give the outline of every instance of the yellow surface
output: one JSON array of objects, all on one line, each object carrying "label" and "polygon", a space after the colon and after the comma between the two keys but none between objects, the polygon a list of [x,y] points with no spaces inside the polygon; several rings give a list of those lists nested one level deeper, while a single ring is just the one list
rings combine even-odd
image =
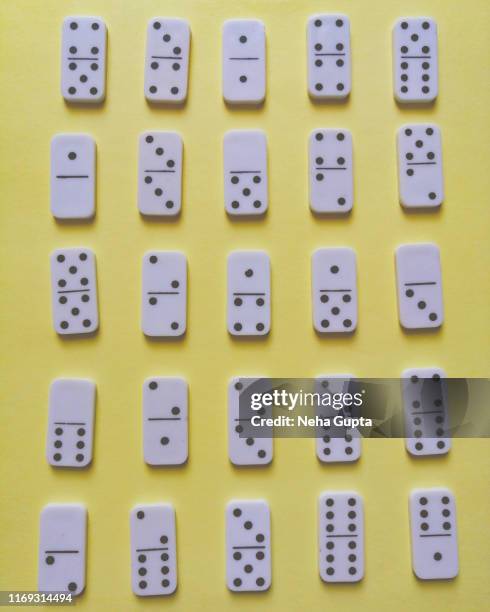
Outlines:
[{"label": "yellow surface", "polygon": [[[322,466],[316,461],[313,440],[277,440],[272,468],[234,470],[227,461],[226,385],[233,375],[308,376],[330,372],[352,372],[360,376],[398,376],[404,367],[438,365],[451,376],[488,376],[489,366],[488,135],[489,6],[486,0],[365,1],[139,0],[3,0],[0,5],[2,234],[1,243],[3,394],[1,417],[0,589],[35,589],[37,578],[38,514],[45,502],[85,502],[90,510],[87,589],[76,609],[93,611],[150,609],[219,611],[224,610],[292,611],[301,610],[481,610],[488,595],[489,441],[456,440],[448,458],[414,461],[406,455],[402,441],[366,441],[358,466]],[[412,486],[449,486],[457,495],[461,573],[453,582],[425,583],[415,580],[410,565],[407,496]],[[317,571],[316,499],[326,488],[355,488],[366,498],[366,580],[355,586],[322,584]],[[137,599],[130,591],[129,510],[137,502],[172,501],[177,510],[179,593],[166,599]],[[264,497],[271,503],[273,538],[273,586],[267,594],[233,595],[225,588],[224,505],[232,497]],[[52,470],[44,459],[49,381],[60,376],[90,377],[98,385],[95,460],[91,469],[78,471]],[[140,385],[148,375],[183,375],[190,384],[190,462],[180,469],[150,469],[142,461]],[[352,245],[359,256],[360,328],[352,338],[320,339],[313,333],[310,308],[310,253],[319,246]],[[188,254],[190,282],[188,334],[183,342],[147,341],[139,329],[141,257],[146,249],[178,249]],[[88,246],[97,253],[101,332],[93,339],[59,339],[52,329],[48,256],[55,247]],[[98,14],[107,22],[109,38],[107,101],[100,109],[65,105],[58,90],[61,19],[68,14]],[[406,335],[397,323],[393,251],[399,243],[429,240],[441,245],[446,321],[440,333]],[[440,213],[405,214],[397,203],[395,131],[403,122],[434,121],[442,127],[447,198]],[[391,27],[396,18],[408,14],[433,16],[439,24],[440,96],[434,108],[398,108],[392,97]],[[270,162],[270,212],[264,221],[230,222],[224,214],[222,187],[222,136],[230,128],[263,128],[268,134]],[[49,212],[49,141],[56,132],[92,133],[98,145],[97,218],[92,224],[58,224]],[[266,341],[232,341],[225,326],[225,258],[230,249],[265,248],[271,256],[273,281],[273,331]],[[307,136],[314,127],[345,127],[352,130],[355,150],[355,207],[350,219],[314,220],[307,201]],[[179,221],[144,221],[136,211],[137,135],[147,129],[179,130],[185,142],[184,207]],[[346,104],[312,105],[306,94],[305,24],[309,14],[344,10],[351,19],[353,58],[353,94]],[[188,18],[192,31],[189,101],[184,109],[152,108],[143,97],[143,70],[146,21],[161,14]],[[221,22],[234,16],[262,18],[267,30],[267,102],[261,110],[228,110],[221,100]]]}]

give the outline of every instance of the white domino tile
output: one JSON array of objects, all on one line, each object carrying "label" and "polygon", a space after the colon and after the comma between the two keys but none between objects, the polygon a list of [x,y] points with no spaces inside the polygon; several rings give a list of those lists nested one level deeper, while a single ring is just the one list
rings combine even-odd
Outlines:
[{"label": "white domino tile", "polygon": [[232,591],[265,591],[271,586],[271,550],[270,513],[268,504],[262,500],[232,500],[226,507],[226,548],[227,586]]},{"label": "white domino tile", "polygon": [[[358,461],[361,454],[361,437],[357,429],[344,427],[333,423],[333,419],[340,415],[346,417],[350,416],[346,409],[340,410],[334,409],[332,401],[330,406],[319,405],[316,414],[325,419],[330,419],[330,426],[325,425],[317,429],[319,435],[316,439],[316,450],[317,458],[323,463],[346,463]],[[355,378],[352,374],[326,374],[317,377],[315,384],[315,392],[322,395],[328,395],[332,397],[340,393],[349,393],[349,382]]]},{"label": "white domino tile", "polygon": [[60,219],[87,219],[92,217],[95,212],[96,153],[96,145],[94,140],[91,136],[84,134],[57,134],[51,141],[51,211],[54,217]]},{"label": "white domino tile", "polygon": [[131,547],[131,579],[133,594],[140,596],[161,596],[173,594],[177,587],[177,564],[175,512],[171,504],[156,504],[152,505],[139,505],[133,508],[130,515]]},{"label": "white domino tile", "polygon": [[186,330],[187,286],[187,263],[185,255],[177,252],[153,251],[145,254],[143,259],[142,274],[142,309],[141,324],[144,335],[152,337],[175,337],[182,336]]},{"label": "white domino tile", "polygon": [[402,103],[425,103],[432,102],[438,95],[438,39],[436,22],[432,19],[427,17],[411,17],[399,19],[393,26],[393,73],[395,98]]},{"label": "white domino tile", "polygon": [[138,208],[142,214],[150,216],[174,216],[180,213],[182,201],[182,174],[183,144],[180,135],[174,132],[153,132],[141,133],[139,140],[138,200]]},{"label": "white domino tile", "polygon": [[222,54],[223,68],[223,97],[228,104],[259,104],[264,101],[266,93],[266,45],[264,24],[258,20],[227,20],[223,26]]},{"label": "white domino tile", "polygon": [[228,389],[228,449],[230,461],[237,466],[253,466],[269,464],[273,458],[273,436],[265,438],[249,436],[240,438],[254,414],[264,418],[271,416],[263,407],[258,411],[244,411],[240,415],[240,394],[257,379],[238,377],[230,381]]},{"label": "white domino tile", "polygon": [[434,244],[426,243],[401,245],[396,251],[396,265],[398,300],[398,307],[400,323],[406,329],[438,328],[442,325],[444,318],[442,287],[442,279],[439,248]]},{"label": "white domino tile", "polygon": [[442,147],[440,129],[434,124],[413,124],[403,126],[398,130],[397,139],[398,169],[399,195],[400,203],[407,208],[438,208],[444,200],[444,186],[442,162]]},{"label": "white domino tile", "polygon": [[188,91],[188,83],[190,44],[190,29],[188,24],[185,20],[162,17],[156,17],[149,21],[147,29],[146,55],[145,62],[145,82],[144,86],[145,96],[150,102],[181,103],[186,100]]},{"label": "white domino tile", "polygon": [[145,380],[143,387],[143,441],[144,459],[147,464],[155,466],[178,465],[185,463],[188,457],[188,387],[185,380],[177,378],[152,377]]},{"label": "white domino tile", "polygon": [[347,15],[337,14],[321,14],[312,16],[308,21],[307,28],[308,93],[314,99],[342,99],[349,95],[351,88],[351,59],[350,36],[350,23]]},{"label": "white domino tile", "polygon": [[60,335],[87,334],[95,332],[98,328],[99,324],[95,256],[91,250],[86,248],[72,248],[70,249],[60,249],[53,252],[50,259],[51,269],[53,322],[55,331]]},{"label": "white domino tile", "polygon": [[62,27],[61,58],[61,92],[64,99],[69,102],[76,103],[100,103],[105,99],[106,89],[106,48],[107,30],[105,24],[100,17],[84,16],[71,16],[64,19]]},{"label": "white domino tile", "polygon": [[267,253],[258,251],[234,251],[228,257],[228,330],[231,335],[238,336],[262,336],[269,333],[271,324],[271,313],[270,262]]},{"label": "white domino tile", "polygon": [[311,210],[319,214],[338,214],[347,213],[352,209],[354,196],[353,175],[353,158],[352,137],[350,131],[343,129],[316,129],[310,134],[309,143],[309,197]]},{"label": "white domino tile", "polygon": [[96,387],[92,381],[80,379],[57,379],[51,384],[50,391],[46,455],[48,463],[54,466],[61,467],[81,468],[87,466],[92,461],[93,453],[94,424]]},{"label": "white domino tile", "polygon": [[438,368],[413,368],[405,370],[402,374],[402,386],[405,422],[405,440],[407,451],[414,456],[425,456],[446,454],[451,448],[448,417],[448,401],[445,371]]},{"label": "white domino tile", "polygon": [[312,288],[313,324],[316,331],[320,333],[346,333],[353,332],[357,326],[357,287],[356,254],[352,249],[343,247],[317,249],[312,255]]},{"label": "white domino tile", "polygon": [[44,592],[54,591],[70,593],[77,596],[85,589],[86,563],[87,515],[86,509],[83,505],[75,504],[49,504],[43,508],[40,517],[39,559],[38,576],[38,590]]},{"label": "white domino tile", "polygon": [[319,571],[321,579],[327,582],[359,582],[364,576],[364,514],[362,497],[353,491],[326,491],[319,497],[318,512],[319,558]]},{"label": "white domino tile", "polygon": [[265,133],[259,130],[234,130],[226,133],[224,137],[223,155],[224,167],[224,188],[225,208],[227,213],[232,216],[255,216],[264,214],[268,207],[267,139]]},{"label": "white domino tile", "polygon": [[455,499],[452,492],[444,488],[433,488],[431,489],[417,489],[412,491],[409,502],[410,514],[412,558],[413,571],[418,578],[424,580],[432,580],[451,579],[457,577],[459,570],[456,511]]}]

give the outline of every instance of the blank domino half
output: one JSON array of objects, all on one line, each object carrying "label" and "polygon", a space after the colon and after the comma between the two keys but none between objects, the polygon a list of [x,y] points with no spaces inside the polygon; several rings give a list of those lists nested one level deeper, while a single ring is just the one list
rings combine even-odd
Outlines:
[{"label": "blank domino half", "polygon": [[439,249],[435,244],[426,243],[401,245],[396,251],[396,267],[399,317],[400,323],[405,329],[413,329],[436,328],[441,326],[444,320],[444,314],[442,288],[442,278]]},{"label": "blank domino half", "polygon": [[40,520],[38,590],[43,592],[50,591],[66,592],[78,595],[85,589],[87,522],[87,511],[83,505],[75,504],[49,504],[42,509]]},{"label": "blank domino half", "polygon": [[140,596],[159,596],[172,594],[177,589],[177,565],[175,513],[173,506],[169,504],[155,504],[153,505],[138,505],[131,511],[130,518],[131,544],[131,577],[133,594]]},{"label": "blank domino half", "polygon": [[421,580],[451,579],[457,576],[459,571],[456,513],[456,509],[454,495],[447,489],[439,488],[431,489],[417,489],[411,492],[409,503],[410,515],[412,556],[412,564],[415,575]]},{"label": "blank domino half", "polygon": [[327,491],[319,497],[318,511],[319,541],[319,569],[320,577],[326,582],[358,582],[364,577],[364,514],[362,497],[353,491]]},{"label": "blank domino half", "polygon": [[268,504],[262,500],[232,500],[226,507],[226,548],[227,570],[227,586],[232,591],[265,591],[271,586],[271,552],[270,513]]},{"label": "blank domino half", "polygon": [[57,379],[51,384],[49,402],[49,412],[46,455],[48,462],[51,466],[78,468],[86,467],[92,461],[94,429],[95,401],[96,387],[92,381],[80,379]]},{"label": "blank domino half", "polygon": [[255,216],[264,214],[268,207],[267,139],[265,133],[259,130],[232,130],[225,134],[223,144],[224,178],[224,186],[225,208],[227,213],[232,216]]}]

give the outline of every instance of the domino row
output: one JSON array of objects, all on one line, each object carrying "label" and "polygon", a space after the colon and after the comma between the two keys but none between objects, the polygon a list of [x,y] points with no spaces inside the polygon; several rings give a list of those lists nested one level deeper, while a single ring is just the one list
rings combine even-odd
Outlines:
[{"label": "domino row", "polygon": [[[106,97],[106,80],[107,28],[101,17],[71,16],[65,19],[62,26],[61,93],[66,101],[74,103],[101,103]],[[393,26],[392,44],[394,97],[401,103],[431,103],[438,96],[438,44],[437,25],[433,19],[426,17],[400,18]],[[191,33],[188,21],[157,16],[148,22],[144,71],[144,95],[148,101],[159,103],[182,103],[187,99]],[[349,17],[341,14],[312,15],[307,24],[307,90],[312,100],[343,100],[351,93],[351,50]],[[224,23],[222,33],[222,80],[223,98],[229,104],[261,105],[266,98],[266,36],[264,24],[259,20],[229,20]]]},{"label": "domino row", "polygon": [[[92,462],[95,421],[96,385],[91,380],[62,378],[53,381],[50,390],[46,453],[48,464],[58,468],[84,468]],[[188,422],[189,414],[187,382],[181,378],[151,377],[144,381],[142,399],[142,432],[144,461],[151,466],[171,466],[184,465],[188,459]],[[448,453],[451,446],[445,373],[440,368],[411,368],[402,373],[402,390],[405,421],[406,449],[413,456],[436,456]],[[256,429],[269,437],[256,437],[256,431],[250,428],[252,414],[265,419],[272,416],[271,408],[262,407],[258,412],[240,412],[240,395],[255,379],[233,378],[228,385],[228,454],[230,462],[237,466],[265,466],[273,461],[273,428],[264,426]],[[356,428],[344,426],[325,425],[317,428],[316,456],[323,463],[356,462],[361,457],[361,436]],[[316,384],[319,393],[334,395],[348,391],[348,381],[354,378],[352,374],[336,375],[318,376]],[[323,406],[317,415],[333,422],[338,411],[331,407]]]},{"label": "domino row", "polygon": [[[357,328],[358,312],[357,268],[355,251],[347,247],[320,248],[312,254],[311,288],[312,294],[313,328],[321,335],[351,333]],[[152,250],[143,256],[142,281],[141,330],[148,337],[179,337],[185,334],[187,326],[187,261],[184,253]],[[95,332],[99,326],[95,256],[91,250],[86,248],[58,249],[51,254],[52,300],[54,330],[61,335],[88,334]],[[436,328],[442,325],[444,319],[441,270],[439,249],[434,243],[400,245],[395,253],[399,318],[401,326],[407,330]],[[271,277],[269,256],[264,251],[235,251],[229,254],[227,264],[227,326],[230,336],[266,336],[271,330]]]},{"label": "domino row", "polygon": [[[260,130],[235,130],[225,133],[223,144],[224,202],[226,212],[231,216],[262,216],[268,210],[268,160],[266,134]],[[58,134],[51,140],[51,212],[57,219],[89,219],[95,214],[96,144],[92,137],[85,134]],[[337,128],[314,129],[309,138],[309,201],[312,212],[322,215],[350,213],[354,203],[354,186],[352,137],[349,130]],[[398,129],[397,145],[399,198],[403,207],[413,209],[433,209],[440,206],[444,198],[441,133],[435,124],[409,124]],[[183,145],[181,136],[174,132],[151,131],[141,134],[139,141],[138,186],[138,209],[143,215],[162,217],[179,215],[182,205]]]},{"label": "domino row", "polygon": [[[354,491],[325,491],[318,499],[318,567],[321,579],[328,583],[355,583],[363,579],[365,571],[365,536],[363,498]],[[413,489],[409,499],[412,566],[415,575],[422,580],[452,579],[458,575],[459,567],[455,500],[452,492],[445,488]],[[162,596],[172,594],[177,588],[177,548],[175,510],[170,503],[135,506],[130,515],[131,549],[131,579],[133,594],[140,596]],[[81,593],[85,587],[87,537],[87,511],[85,506],[77,504],[49,504],[41,511],[40,530],[38,591]],[[272,580],[272,554],[270,508],[265,500],[231,500],[226,509],[226,582],[228,589],[234,592],[265,591],[270,588]]]}]

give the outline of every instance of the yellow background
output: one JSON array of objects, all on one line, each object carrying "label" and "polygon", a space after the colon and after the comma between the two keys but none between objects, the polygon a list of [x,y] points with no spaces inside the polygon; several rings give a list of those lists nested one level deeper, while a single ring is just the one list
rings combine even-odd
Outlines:
[{"label": "yellow background", "polygon": [[[364,1],[294,0],[137,0],[3,0],[0,5],[2,234],[1,249],[3,376],[0,473],[1,589],[35,589],[37,580],[38,515],[46,502],[85,502],[89,512],[87,588],[76,607],[91,611],[156,609],[289,611],[330,609],[355,610],[481,610],[488,594],[489,443],[483,440],[456,440],[448,458],[411,460],[400,441],[366,441],[359,465],[321,466],[316,459],[313,440],[277,440],[272,468],[235,470],[227,459],[226,386],[232,375],[314,376],[320,373],[351,372],[359,376],[398,376],[405,367],[438,365],[451,376],[488,376],[489,221],[488,112],[489,9],[487,0]],[[457,498],[461,571],[454,582],[422,583],[411,572],[407,496],[413,486],[450,486]],[[164,599],[137,599],[130,591],[129,510],[135,503],[172,501],[177,511],[179,583],[177,595]],[[326,585],[319,578],[317,568],[316,500],[328,488],[354,488],[364,496],[366,511],[366,577],[359,585]],[[49,383],[57,376],[94,378],[98,386],[95,461],[87,471],[52,470],[44,458]],[[267,594],[231,594],[225,587],[224,506],[232,497],[266,497],[272,511],[273,585]],[[180,469],[151,469],[142,462],[141,385],[149,375],[184,376],[190,384],[190,461]],[[147,249],[182,250],[189,259],[189,319],[187,337],[181,342],[147,341],[139,329],[141,257]],[[95,339],[58,338],[52,329],[48,256],[55,247],[88,246],[96,251],[101,327]],[[393,251],[398,243],[435,240],[441,247],[446,320],[440,333],[407,335],[397,322]],[[358,332],[351,338],[319,339],[311,327],[310,254],[319,246],[351,245],[358,253],[360,312]],[[231,222],[223,211],[221,140],[226,129],[261,128],[268,132],[271,210],[264,221]],[[436,121],[442,128],[447,197],[439,213],[406,214],[397,202],[395,131],[402,123]],[[108,96],[103,107],[66,106],[59,93],[61,19],[70,14],[100,15],[108,24]],[[93,223],[58,224],[49,211],[49,142],[54,133],[89,132],[98,141],[97,216]],[[399,108],[392,96],[391,28],[394,20],[408,14],[433,16],[439,25],[440,95],[434,107]],[[342,127],[352,129],[355,157],[355,207],[349,219],[316,220],[309,211],[307,197],[307,136],[314,127]],[[183,214],[178,221],[144,221],[136,210],[137,136],[145,130],[177,130],[184,138],[185,154]],[[230,249],[268,250],[272,262],[273,330],[267,341],[233,341],[227,334],[225,320],[225,263]],[[346,104],[313,105],[306,94],[306,20],[311,13],[344,11],[350,16],[353,57],[353,93]],[[146,21],[160,15],[187,18],[192,30],[189,99],[184,109],[149,107],[142,93]],[[261,110],[226,109],[221,97],[221,26],[225,18],[261,18],[267,31],[267,101]]]}]

